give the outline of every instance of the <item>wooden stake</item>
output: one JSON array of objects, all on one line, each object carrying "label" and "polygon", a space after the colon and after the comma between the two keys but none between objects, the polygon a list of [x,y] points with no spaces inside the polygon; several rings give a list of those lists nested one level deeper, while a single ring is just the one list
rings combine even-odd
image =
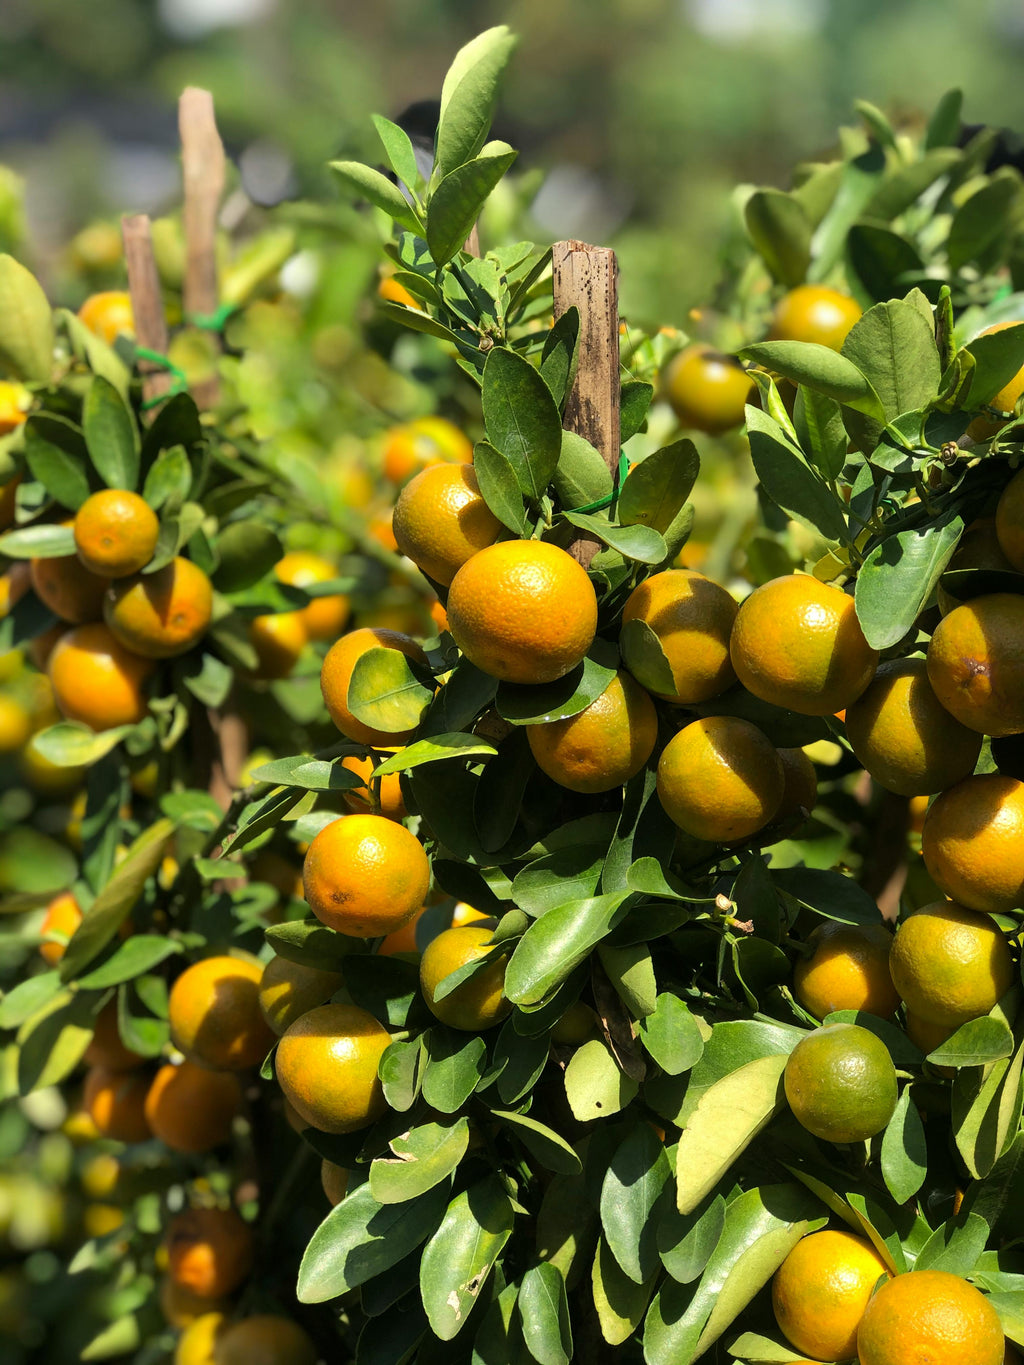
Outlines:
[{"label": "wooden stake", "polygon": [[[150,219],[146,213],[122,217],[122,233],[136,339],[141,346],[162,355],[167,353],[168,333],[152,240]],[[148,360],[140,359],[137,366],[143,377],[143,397],[147,402],[166,393],[171,385],[171,375]]]},{"label": "wooden stake", "polygon": [[[217,215],[225,184],[225,154],[216,125],[212,93],[195,87],[187,87],[179,98],[179,130],[182,147],[184,202],[183,217],[186,248],[186,265],[184,287],[184,306],[186,315],[212,315],[219,305],[216,253]],[[202,407],[216,403],[219,387],[217,380],[213,379],[193,388],[195,399]]]},{"label": "wooden stake", "polygon": [[[599,450],[616,479],[620,449],[620,397],[617,289],[617,267],[614,251],[575,241],[556,242],[552,249],[554,312],[556,319],[574,305],[580,312],[579,360],[576,378],[565,406],[564,426],[580,435]],[[586,568],[601,544],[597,539],[581,531],[569,546],[569,552]]]}]

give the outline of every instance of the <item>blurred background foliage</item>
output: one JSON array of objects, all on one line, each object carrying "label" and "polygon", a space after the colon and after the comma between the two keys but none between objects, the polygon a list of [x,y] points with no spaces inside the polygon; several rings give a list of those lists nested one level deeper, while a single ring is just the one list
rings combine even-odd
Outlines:
[{"label": "blurred background foliage", "polygon": [[730,188],[740,182],[784,185],[794,163],[828,154],[856,96],[872,100],[912,127],[952,84],[964,88],[969,121],[1009,126],[1019,118],[1019,66],[1024,47],[1024,7],[1016,0],[502,0],[376,0],[127,0],[4,0],[0,74],[0,155],[27,180],[27,216],[35,266],[53,279],[58,248],[95,217],[133,209],[159,213],[177,194],[175,98],[184,84],[200,84],[213,90],[221,127],[248,194],[258,202],[335,195],[323,167],[330,156],[375,156],[369,109],[397,114],[415,100],[436,96],[452,50],[487,25],[506,21],[523,39],[511,71],[497,131],[522,149],[520,169],[542,168],[547,174],[526,227],[539,239],[576,236],[615,245],[621,258],[626,314],[646,322],[682,323],[690,306],[703,300],[737,223]]}]

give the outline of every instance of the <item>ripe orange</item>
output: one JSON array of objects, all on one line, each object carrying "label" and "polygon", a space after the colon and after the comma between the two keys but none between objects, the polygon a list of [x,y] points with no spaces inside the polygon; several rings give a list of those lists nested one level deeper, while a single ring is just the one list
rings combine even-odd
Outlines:
[{"label": "ripe orange", "polygon": [[[985,415],[979,415],[972,420],[966,433],[975,441],[987,440],[997,432],[1014,412],[1017,401],[1024,389],[1024,366],[986,403],[985,408],[1008,415],[1000,419]],[[995,333],[1017,324],[1020,320],[1011,319],[997,323],[983,329],[978,335],[983,336]]]},{"label": "ripe orange", "polygon": [[258,993],[262,966],[253,959],[219,955],[203,959],[191,965],[175,981],[169,996],[169,1018],[172,1041],[190,1060],[212,1069],[240,1070],[261,1064],[274,1041],[274,1035],[260,1012]]},{"label": "ripe orange", "polygon": [[6,693],[0,693],[0,754],[15,753],[27,743],[33,732],[32,719],[28,711],[22,703],[14,697]]},{"label": "ripe orange", "polygon": [[250,641],[256,651],[258,664],[255,676],[268,680],[277,680],[290,676],[308,641],[306,626],[299,611],[257,616],[251,621],[249,631]]},{"label": "ripe orange", "polygon": [[475,471],[471,465],[434,465],[415,475],[403,488],[393,512],[392,527],[398,551],[410,559],[432,580],[446,586],[451,583],[456,573],[473,555],[495,542],[504,529],[481,495]]},{"label": "ripe orange", "polygon": [[255,1315],[229,1326],[219,1340],[215,1357],[216,1365],[315,1365],[320,1357],[316,1346],[304,1330],[291,1320],[273,1315]]},{"label": "ripe orange", "polygon": [[411,919],[424,902],[429,886],[431,867],[421,844],[405,827],[382,816],[352,814],[331,822],[315,836],[306,855],[303,872],[306,899],[316,917],[333,930],[358,937],[372,937],[392,932]]},{"label": "ripe orange", "polygon": [[[995,525],[999,547],[1012,566],[1020,572],[1024,572],[1024,469],[1018,471],[1003,490],[996,508]],[[1024,392],[1024,369],[1017,375],[1020,382],[1020,392]]]},{"label": "ripe orange", "polygon": [[422,907],[411,919],[398,929],[387,935],[381,940],[377,950],[379,955],[388,956],[402,954],[419,955],[420,950],[418,942],[418,926],[426,907]]},{"label": "ripe orange", "polygon": [[[63,935],[66,941],[72,936],[84,917],[75,897],[69,892],[61,892],[49,904],[40,927],[40,933],[43,937],[54,933]],[[55,940],[41,943],[40,953],[46,963],[52,967],[56,966],[66,951],[66,942]]]},{"label": "ripe orange", "polygon": [[104,616],[108,626],[126,647],[148,658],[166,658],[182,654],[194,646],[206,631],[212,615],[212,586],[205,572],[189,560],[179,557],[152,575],[138,575],[114,582],[109,588],[104,603]]},{"label": "ripe orange", "polygon": [[111,345],[122,332],[134,336],[134,319],[130,295],[124,291],[104,291],[90,295],[78,310],[78,316],[89,330]]},{"label": "ripe orange", "polygon": [[445,461],[468,464],[472,459],[472,445],[460,430],[444,418],[429,416],[392,429],[387,435],[383,455],[383,468],[386,479],[399,485],[425,467]]},{"label": "ripe orange", "polygon": [[581,712],[568,718],[526,727],[527,738],[535,760],[544,773],[561,786],[573,791],[587,793],[604,792],[621,785],[642,768],[653,752],[657,737],[657,713],[649,695],[628,673],[620,670],[599,697]]},{"label": "ripe orange", "polygon": [[145,1142],[151,1135],[144,1108],[149,1084],[149,1075],[139,1071],[112,1071],[95,1065],[86,1074],[83,1096],[84,1105],[101,1136],[126,1143]]},{"label": "ripe orange", "polygon": [[358,720],[348,708],[348,692],[353,671],[359,659],[369,650],[377,648],[396,649],[417,664],[426,666],[426,656],[417,642],[407,635],[389,630],[362,628],[345,635],[332,646],[325,657],[321,671],[321,690],[332,721],[346,737],[360,743],[375,746],[401,744],[413,734],[412,730],[390,733],[377,730]]},{"label": "ripe orange", "polygon": [[1009,946],[991,917],[949,901],[940,901],[920,908],[905,919],[899,927],[889,958],[893,982],[905,1004],[920,1020],[952,1030],[989,1012],[1014,981],[1015,974]]},{"label": "ripe orange", "polygon": [[108,580],[89,572],[75,555],[30,560],[30,571],[32,587],[39,598],[61,620],[77,624],[99,621],[103,614],[103,603]]},{"label": "ripe orange", "polygon": [[468,924],[445,930],[430,942],[422,955],[420,963],[420,984],[425,1002],[435,1016],[450,1027],[472,1032],[492,1028],[510,1013],[513,1005],[502,995],[508,958],[505,954],[499,955],[442,999],[435,999],[436,988],[445,978],[461,967],[490,953],[493,928]]},{"label": "ripe orange", "polygon": [[87,570],[103,578],[121,578],[138,572],[150,561],[155,550],[159,533],[159,522],[156,515],[142,497],[131,491],[109,488],[93,494],[79,508],[74,520],[74,536],[79,559]]},{"label": "ripe orange", "polygon": [[[349,616],[350,606],[348,597],[343,594],[332,594],[313,599],[296,613],[304,625],[307,638],[316,641],[333,641],[339,636]],[[311,552],[294,551],[284,555],[275,567],[275,575],[280,582],[299,587],[308,587],[321,582],[328,582],[338,577],[337,567],[324,558]]]},{"label": "ripe orange", "polygon": [[324,1193],[331,1205],[335,1206],[342,1201],[346,1194],[349,1177],[349,1171],[343,1167],[331,1162],[325,1158],[321,1164],[321,1182]]},{"label": "ripe orange", "polygon": [[582,660],[594,639],[597,625],[596,591],[585,571],[569,554],[550,542],[512,540],[495,544],[474,555],[455,575],[449,591],[447,611],[450,632],[466,657],[484,672],[503,681],[536,684],[555,681],[569,672]]},{"label": "ripe orange", "polygon": [[159,1069],[151,1084],[145,1103],[145,1113],[153,1134],[171,1150],[187,1154],[205,1153],[230,1140],[233,1119],[243,1103],[241,1086],[234,1072],[214,1071],[185,1060],[179,1065],[166,1064]]},{"label": "ripe orange", "polygon": [[752,836],[774,817],[782,801],[785,785],[783,764],[774,745],[749,721],[720,715],[690,722],[667,743],[657,767],[657,792],[663,807],[677,826],[695,838],[713,842],[732,842]]},{"label": "ripe orange", "polygon": [[820,1019],[835,1011],[856,1009],[887,1019],[894,1014],[901,1000],[890,975],[889,957],[894,937],[884,925],[852,926],[832,921],[821,925],[809,935],[808,942],[814,950],[811,956],[799,959],[794,967],[793,980],[794,995],[803,1007]]},{"label": "ripe orange", "polygon": [[1000,737],[1024,732],[1024,597],[1005,592],[978,597],[959,606],[944,617],[936,628],[928,648],[927,661],[928,677],[939,701],[960,722],[975,732]]},{"label": "ripe orange", "polygon": [[848,1360],[856,1351],[858,1326],[878,1279],[889,1275],[886,1265],[869,1241],[846,1231],[823,1230],[803,1237],[784,1260],[772,1281],[772,1305],[778,1326],[795,1349],[821,1360]]},{"label": "ripe orange", "polygon": [[817,804],[817,777],[813,762],[801,748],[779,748],[777,751],[783,767],[784,787],[782,800],[774,817],[775,821],[787,820],[805,811],[809,816]]},{"label": "ripe orange", "polygon": [[973,772],[981,747],[981,735],[955,720],[933,692],[925,659],[898,659],[881,664],[872,682],[856,701],[849,705],[846,712],[847,735],[859,762],[883,788],[905,796],[929,795],[946,789]]},{"label": "ripe orange", "polygon": [[122,1041],[119,1030],[116,1000],[112,999],[102,1009],[96,1018],[93,1037],[84,1053],[83,1060],[87,1066],[99,1066],[111,1071],[123,1071],[132,1070],[144,1064],[145,1059],[128,1048]]},{"label": "ripe orange", "polygon": [[[21,385],[10,381],[0,381],[0,435],[8,434],[26,421],[32,401],[32,393]],[[0,488],[0,499],[9,487],[13,489],[17,482],[16,478]],[[10,513],[13,522],[13,506]]]},{"label": "ripe orange", "polygon": [[983,1294],[961,1277],[939,1270],[917,1270],[896,1276],[881,1287],[866,1307],[857,1335],[857,1351],[861,1365],[961,1365],[1002,1365],[1005,1341],[999,1317]]},{"label": "ripe orange", "polygon": [[423,311],[422,304],[399,282],[390,276],[385,276],[380,280],[377,292],[380,299],[400,304]]},{"label": "ripe orange", "polygon": [[770,334],[771,339],[810,342],[820,344],[839,351],[848,333],[861,316],[861,309],[853,299],[826,286],[806,284],[794,288],[779,301],[774,312]]},{"label": "ripe orange", "polygon": [[104,624],[97,622],[76,627],[62,636],[55,646],[49,659],[48,672],[56,701],[64,717],[84,724],[97,731],[139,722],[147,713],[148,705],[141,688],[154,668],[150,660],[139,656],[125,647]]},{"label": "ripe orange", "polygon": [[325,1004],[306,1012],[287,1029],[278,1046],[275,1063],[276,1077],[285,1097],[306,1124],[327,1133],[349,1133],[371,1125],[387,1108],[377,1071],[381,1056],[392,1040],[388,1031],[368,1012],[353,1005]]},{"label": "ripe orange", "polygon": [[216,1349],[219,1338],[227,1324],[227,1319],[221,1311],[205,1313],[201,1316],[196,1318],[187,1326],[176,1344],[173,1365],[216,1365]]},{"label": "ripe orange", "polygon": [[252,1267],[254,1247],[253,1231],[234,1209],[196,1207],[185,1210],[170,1219],[165,1238],[168,1260],[168,1272],[172,1281],[194,1294],[207,1299],[219,1299],[231,1294],[244,1280]]},{"label": "ripe orange", "polygon": [[1024,782],[994,773],[969,777],[936,798],[928,809],[922,833],[922,851],[927,870],[942,891],[963,906],[996,915],[1024,906]]},{"label": "ripe orange", "polygon": [[259,1004],[264,1017],[275,1034],[282,1035],[293,1022],[310,1009],[323,1004],[341,987],[343,978],[340,973],[316,969],[276,955],[264,967],[259,990]]},{"label": "ripe orange", "polygon": [[[947,1027],[921,1019],[908,1008],[905,1011],[904,1025],[907,1036],[926,1056],[948,1040],[956,1028]],[[955,1075],[955,1068],[939,1067],[940,1074]]]},{"label": "ripe orange", "polygon": [[898,1097],[896,1071],[887,1048],[876,1035],[855,1024],[837,1023],[816,1029],[797,1044],[787,1062],[784,1075],[785,1094],[794,1118],[817,1138],[834,1143],[853,1143],[866,1140],[885,1128],[895,1109]]},{"label": "ripe orange", "polygon": [[665,395],[682,425],[710,434],[718,434],[742,424],[744,418],[744,408],[755,385],[740,362],[733,356],[722,354],[710,346],[699,344],[688,347],[672,360],[664,377]]},{"label": "ripe orange", "polygon": [[[373,809],[370,798],[369,781],[370,775],[377,766],[380,760],[373,758],[359,758],[352,756],[342,759],[342,766],[363,779],[363,786],[345,791],[342,795],[343,802],[350,811],[358,813],[370,813]],[[373,784],[379,795],[379,813],[389,819],[400,821],[406,817],[407,813],[401,789],[399,772],[385,775]],[[386,753],[391,754],[398,750],[390,749]]]},{"label": "ripe orange", "polygon": [[738,606],[723,586],[693,570],[673,568],[644,579],[628,597],[622,615],[623,626],[634,620],[644,621],[657,637],[671,669],[675,690],[660,694],[651,684],[657,680],[646,675],[640,662],[627,659],[627,664],[643,686],[670,701],[685,704],[699,703],[720,694],[736,680],[730,657],[730,637]]}]

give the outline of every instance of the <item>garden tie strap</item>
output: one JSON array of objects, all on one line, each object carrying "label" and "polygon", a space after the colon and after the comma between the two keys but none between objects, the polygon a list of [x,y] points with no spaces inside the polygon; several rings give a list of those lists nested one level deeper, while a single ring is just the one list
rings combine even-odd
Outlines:
[{"label": "garden tie strap", "polygon": [[157,406],[174,396],[188,391],[188,381],[184,371],[167,356],[161,353],[142,346],[135,346],[135,358],[146,360],[171,374],[173,380],[167,391],[143,402],[140,408],[145,411]]},{"label": "garden tie strap", "polygon": [[624,451],[620,451],[617,475],[617,485],[610,494],[589,504],[568,509],[575,513],[584,514],[605,509],[611,505],[620,491],[625,478],[629,471],[630,465]]},{"label": "garden tie strap", "polygon": [[200,329],[220,333],[230,318],[238,309],[237,303],[222,303],[213,313],[208,314],[196,313],[186,315],[186,320],[190,325]]}]

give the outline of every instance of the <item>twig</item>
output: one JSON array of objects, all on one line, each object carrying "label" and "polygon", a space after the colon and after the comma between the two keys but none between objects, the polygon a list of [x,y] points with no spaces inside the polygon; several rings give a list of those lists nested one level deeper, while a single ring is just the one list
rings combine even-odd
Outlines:
[{"label": "twig", "polygon": [[[146,213],[122,217],[122,233],[136,340],[143,347],[164,356],[168,350],[168,333],[152,240],[150,219]],[[148,360],[139,359],[138,366],[143,378],[143,398],[147,403],[165,394],[170,387],[171,374]]]}]

